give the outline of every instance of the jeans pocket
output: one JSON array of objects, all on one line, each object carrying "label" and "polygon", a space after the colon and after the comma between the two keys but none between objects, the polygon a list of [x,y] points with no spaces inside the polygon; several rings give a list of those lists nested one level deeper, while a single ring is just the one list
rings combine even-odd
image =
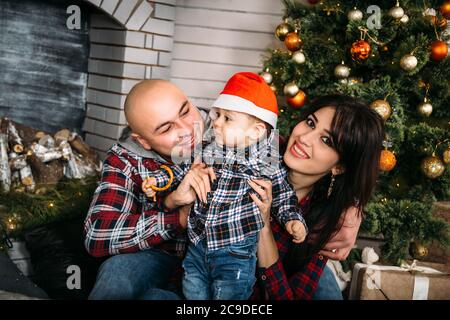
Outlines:
[{"label": "jeans pocket", "polygon": [[256,255],[257,241],[257,237],[254,235],[252,235],[239,242],[232,244],[227,247],[228,254],[231,256],[241,259],[250,259]]}]

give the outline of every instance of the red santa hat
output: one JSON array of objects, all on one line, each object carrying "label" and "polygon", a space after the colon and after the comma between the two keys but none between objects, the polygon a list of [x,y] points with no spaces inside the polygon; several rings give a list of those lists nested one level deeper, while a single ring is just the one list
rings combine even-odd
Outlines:
[{"label": "red santa hat", "polygon": [[278,115],[278,109],[276,97],[272,90],[262,77],[257,74],[249,72],[240,72],[232,76],[228,81],[216,101],[214,102],[213,107],[234,111],[246,113],[254,116],[276,128],[276,126]]}]

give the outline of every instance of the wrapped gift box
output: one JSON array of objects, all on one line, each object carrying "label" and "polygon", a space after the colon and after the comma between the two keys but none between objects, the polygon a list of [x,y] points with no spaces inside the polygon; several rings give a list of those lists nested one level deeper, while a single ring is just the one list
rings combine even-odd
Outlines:
[{"label": "wrapped gift box", "polygon": [[349,296],[349,299],[354,300],[450,300],[450,273],[448,273],[449,266],[439,264],[419,263],[418,266],[415,262],[411,265],[399,267],[378,265],[370,265],[359,263],[354,266]]}]

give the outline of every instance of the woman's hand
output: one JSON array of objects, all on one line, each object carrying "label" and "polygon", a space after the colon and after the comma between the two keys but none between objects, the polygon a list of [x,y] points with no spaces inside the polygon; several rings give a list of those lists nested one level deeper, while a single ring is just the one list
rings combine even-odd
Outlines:
[{"label": "woman's hand", "polygon": [[333,260],[337,260],[341,261],[346,259],[353,248],[356,241],[357,236],[362,219],[358,209],[356,207],[352,207],[343,215],[343,221],[341,229],[335,234],[332,237],[329,241],[319,253]]},{"label": "woman's hand", "polygon": [[270,216],[272,200],[272,184],[270,181],[262,180],[248,180],[248,183],[252,188],[259,196],[260,198],[254,193],[250,193],[250,197],[251,197],[258,207],[261,213],[265,226],[270,226]]},{"label": "woman's hand", "polygon": [[164,200],[164,204],[167,208],[171,209],[193,203],[197,197],[203,202],[207,203],[207,193],[211,191],[210,181],[217,179],[212,167],[208,167],[203,163],[194,163],[179,185],[177,189],[168,195]]}]

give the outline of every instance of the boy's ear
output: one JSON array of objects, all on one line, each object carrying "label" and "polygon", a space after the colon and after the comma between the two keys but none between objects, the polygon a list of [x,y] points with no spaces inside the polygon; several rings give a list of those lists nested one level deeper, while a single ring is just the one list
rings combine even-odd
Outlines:
[{"label": "boy's ear", "polygon": [[137,141],[143,148],[147,150],[151,150],[151,146],[150,145],[147,141],[147,140],[143,138],[143,137],[138,134],[134,133],[131,134],[132,139]]},{"label": "boy's ear", "polygon": [[253,129],[254,136],[252,136],[252,139],[257,140],[261,139],[262,136],[266,134],[266,124],[261,121],[255,121],[255,123],[253,127],[254,131]]}]

